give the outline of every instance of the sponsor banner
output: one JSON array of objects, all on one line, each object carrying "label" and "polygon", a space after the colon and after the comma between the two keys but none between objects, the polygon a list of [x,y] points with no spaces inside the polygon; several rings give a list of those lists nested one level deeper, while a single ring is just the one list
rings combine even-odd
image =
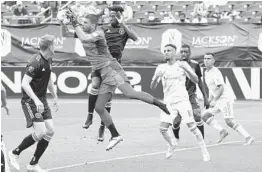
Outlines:
[{"label": "sponsor banner", "polygon": [[[225,80],[227,86],[232,95],[236,99],[250,99],[257,100],[262,99],[262,68],[220,68]],[[75,98],[83,98],[87,97],[87,93],[91,86],[91,68],[87,67],[52,67],[52,76],[55,80],[54,84],[60,98],[66,97]],[[150,90],[150,83],[156,67],[124,67],[126,73],[130,80],[131,84],[136,91],[145,91],[159,98],[163,98],[162,88],[161,83],[156,90]],[[8,97],[21,97],[21,83],[24,72],[24,67],[2,67],[1,75],[1,79],[3,84],[6,88]],[[118,90],[116,92],[116,98],[123,94]],[[198,89],[198,94],[200,98],[202,97],[200,92]]]},{"label": "sponsor banner", "polygon": [[[132,24],[132,28],[136,31],[139,37],[137,41],[128,40],[123,55],[122,63],[125,65],[136,64],[155,64],[165,61],[162,52],[165,45],[171,43],[176,45],[178,54],[182,44],[189,44],[192,48],[192,58],[201,63],[203,62],[203,55],[207,52],[211,52],[216,55],[217,65],[222,67],[226,65],[234,67],[237,66],[260,66],[262,62],[261,41],[262,25],[234,23],[227,23],[225,24],[208,25],[184,24],[159,24],[155,25],[143,24]],[[80,50],[82,45],[77,43],[75,38],[70,37],[62,37],[62,30],[60,25],[39,25],[35,26],[21,27],[2,26],[1,37],[1,44],[3,44],[6,49],[2,52],[2,62],[10,63],[21,62],[27,62],[28,59],[32,54],[37,52],[37,47],[40,37],[47,33],[51,33],[56,36],[55,45],[56,55],[55,53],[54,62],[60,62],[74,61],[75,63],[82,62],[88,63],[87,57],[80,57],[76,51]]]}]

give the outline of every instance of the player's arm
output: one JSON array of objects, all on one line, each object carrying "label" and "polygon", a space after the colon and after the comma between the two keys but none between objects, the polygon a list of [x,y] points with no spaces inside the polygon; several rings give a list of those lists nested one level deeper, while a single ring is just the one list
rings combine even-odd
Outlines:
[{"label": "player's arm", "polygon": [[52,95],[54,99],[54,103],[53,107],[54,105],[54,110],[57,111],[58,111],[58,98],[57,93],[54,86],[54,82],[52,78],[52,76],[51,74],[48,85],[48,89]]},{"label": "player's arm", "polygon": [[199,82],[198,77],[196,74],[187,62],[181,62],[180,65],[180,67],[184,69],[186,73],[190,80],[192,80],[194,83],[198,83]]},{"label": "player's arm", "polygon": [[22,87],[23,89],[30,98],[35,102],[40,101],[33,91],[30,85],[31,82],[33,78],[30,76],[26,74],[25,74],[22,80]]},{"label": "player's arm", "polygon": [[54,86],[54,82],[52,78],[52,76],[51,74],[48,85],[48,89],[52,95],[54,99],[58,100],[56,99],[58,99],[57,94],[57,93]]},{"label": "player's arm", "polygon": [[159,65],[156,69],[156,70],[151,82],[150,87],[152,90],[156,89],[156,88],[158,85],[160,81],[163,74],[163,73],[160,68]]},{"label": "player's arm", "polygon": [[215,83],[217,87],[215,91],[214,92],[213,97],[214,95],[213,101],[216,101],[220,98],[224,91],[224,82],[223,77],[220,71],[218,71],[216,75],[215,73],[214,79],[214,83]]},{"label": "player's arm", "polygon": [[101,38],[102,36],[103,38],[103,33],[100,31],[96,31],[90,34],[84,32],[82,28],[80,26],[76,26],[75,29],[76,34],[78,38],[82,41],[87,42],[94,42]]},{"label": "player's arm", "polygon": [[65,37],[73,37],[73,36],[75,33],[75,31],[71,29],[69,29],[69,25],[63,25],[62,23],[61,28],[62,36]]},{"label": "player's arm", "polygon": [[32,89],[30,85],[31,82],[36,75],[39,69],[36,63],[32,62],[33,63],[29,63],[26,67],[26,70],[24,76],[22,80],[22,85],[21,85],[23,89],[26,93],[34,102],[37,108],[37,111],[41,113],[44,111],[44,107],[43,104],[36,95]]},{"label": "player's arm", "polygon": [[138,36],[131,27],[125,24],[125,22],[123,22],[122,25],[129,38],[133,40],[133,41],[137,41],[138,40]]},{"label": "player's arm", "polygon": [[199,88],[202,93],[204,100],[205,107],[206,106],[208,106],[208,99],[207,92],[206,92],[204,83],[201,78],[202,76],[201,69],[199,64],[198,63],[195,69],[195,72],[198,77],[198,81],[199,79],[198,84]]}]

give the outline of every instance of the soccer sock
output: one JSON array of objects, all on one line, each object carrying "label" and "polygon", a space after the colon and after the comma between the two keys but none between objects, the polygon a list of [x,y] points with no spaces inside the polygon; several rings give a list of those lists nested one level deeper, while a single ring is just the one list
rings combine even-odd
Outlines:
[{"label": "soccer sock", "polygon": [[172,128],[173,133],[176,139],[177,139],[181,138],[179,136],[180,126],[176,127],[178,128]]},{"label": "soccer sock", "polygon": [[220,124],[218,124],[217,120],[216,120],[212,117],[210,117],[206,122],[206,123],[220,132],[224,129],[223,128]]},{"label": "soccer sock", "polygon": [[245,138],[251,137],[250,136],[250,134],[244,129],[242,125],[238,124],[235,124],[233,127],[234,130],[236,131]]},{"label": "soccer sock", "polygon": [[202,119],[200,122],[197,122],[197,127],[200,131],[204,139],[204,123]]},{"label": "soccer sock", "polygon": [[119,134],[116,128],[115,127],[114,123],[113,123],[109,125],[108,128],[113,138],[114,137],[118,137],[119,135]]},{"label": "soccer sock", "polygon": [[3,171],[5,171],[5,162],[6,164],[5,159],[4,154],[2,149],[1,152],[1,171],[5,172]]},{"label": "soccer sock", "polygon": [[160,126],[160,133],[161,133],[163,137],[167,142],[170,146],[174,145],[172,141],[172,139],[168,132],[168,129],[166,128],[161,128]]},{"label": "soccer sock", "polygon": [[193,134],[197,140],[198,143],[201,149],[202,153],[208,153],[205,142],[199,129],[195,126],[192,127],[188,129],[190,129],[190,130]]},{"label": "soccer sock", "polygon": [[31,146],[37,141],[38,141],[38,139],[36,135],[35,134],[34,132],[33,134],[31,134],[24,138],[24,139],[18,147],[11,152],[16,155],[20,155],[21,152]]},{"label": "soccer sock", "polygon": [[92,88],[90,93],[89,95],[88,110],[88,117],[89,115],[92,119],[94,111],[96,103],[96,102],[98,95],[99,90],[97,89]]},{"label": "soccer sock", "polygon": [[48,141],[44,138],[40,140],[37,145],[34,155],[29,164],[31,165],[35,165],[39,163],[38,162],[41,157],[45,151],[48,146],[49,142],[50,141]]}]

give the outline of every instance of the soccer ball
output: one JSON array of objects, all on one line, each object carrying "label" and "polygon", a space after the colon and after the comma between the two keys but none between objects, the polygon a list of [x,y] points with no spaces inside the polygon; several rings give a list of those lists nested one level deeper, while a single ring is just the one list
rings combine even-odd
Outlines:
[{"label": "soccer ball", "polygon": [[66,12],[68,11],[64,10],[60,10],[59,12],[58,10],[57,18],[59,22],[65,25],[71,24],[69,23],[71,22],[70,19],[66,16]]}]

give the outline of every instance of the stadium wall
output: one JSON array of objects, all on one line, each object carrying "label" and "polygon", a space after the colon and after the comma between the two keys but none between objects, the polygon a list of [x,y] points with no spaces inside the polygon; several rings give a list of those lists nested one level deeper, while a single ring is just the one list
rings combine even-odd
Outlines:
[{"label": "stadium wall", "polygon": [[[223,75],[226,83],[232,95],[235,99],[242,100],[257,100],[262,99],[262,68],[220,68]],[[90,87],[91,83],[91,67],[75,67],[53,67],[52,72],[52,76],[55,81],[54,83],[60,98],[85,98],[88,96],[87,92]],[[131,85],[138,91],[145,91],[154,95],[159,98],[163,98],[161,83],[155,91],[150,89],[150,83],[156,67],[124,67],[125,70],[130,80]],[[24,72],[24,67],[2,67],[1,76],[2,84],[6,87],[8,98],[16,98],[21,97],[21,83]],[[123,97],[120,91],[118,89],[115,96],[118,98]],[[198,94],[201,99],[201,95],[198,89]]]}]

